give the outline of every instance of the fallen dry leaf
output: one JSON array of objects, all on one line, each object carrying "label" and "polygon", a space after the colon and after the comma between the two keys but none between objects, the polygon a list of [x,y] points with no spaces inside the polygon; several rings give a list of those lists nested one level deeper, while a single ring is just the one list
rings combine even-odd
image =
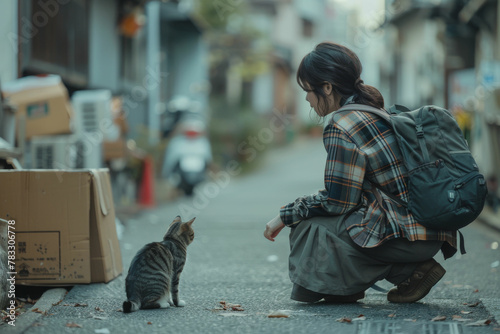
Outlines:
[{"label": "fallen dry leaf", "polygon": [[471,311],[463,311],[462,309],[461,313],[464,314],[469,314],[473,312]]},{"label": "fallen dry leaf", "polygon": [[77,328],[83,328],[82,325],[77,324],[73,322],[69,323],[68,324],[67,322],[66,327]]},{"label": "fallen dry leaf", "polygon": [[212,309],[206,309],[214,312],[217,311],[222,311],[227,310],[227,309],[220,307],[216,307]]},{"label": "fallen dry leaf", "polygon": [[223,308],[219,308],[217,307],[212,310],[215,311],[221,311],[219,310],[228,311],[244,311],[240,304],[236,304],[228,303],[225,301],[220,301],[219,303],[222,307]]},{"label": "fallen dry leaf", "polygon": [[418,320],[414,319],[412,319],[406,318],[408,319],[404,319],[404,321],[412,322],[416,322]]},{"label": "fallen dry leaf", "polygon": [[389,313],[388,317],[392,318],[396,316],[396,314],[394,313],[390,314]]},{"label": "fallen dry leaf", "polygon": [[103,310],[99,307],[95,307],[96,312],[97,311],[104,312],[104,310]]},{"label": "fallen dry leaf", "polygon": [[335,320],[338,322],[345,323],[350,323],[353,321],[349,318],[343,317]]},{"label": "fallen dry leaf", "polygon": [[87,307],[88,305],[89,304],[81,303],[77,303],[73,306],[76,307]]},{"label": "fallen dry leaf", "polygon": [[364,321],[366,320],[366,316],[362,315],[358,316],[357,318],[353,318],[352,321]]},{"label": "fallen dry leaf", "polygon": [[477,293],[480,291],[477,289],[472,292]]},{"label": "fallen dry leaf", "polygon": [[289,313],[283,310],[279,310],[277,311],[271,312],[268,316],[268,318],[289,318]]},{"label": "fallen dry leaf", "polygon": [[446,316],[438,316],[434,317],[431,321],[442,321],[446,320]]},{"label": "fallen dry leaf", "polygon": [[53,303],[52,306],[56,306],[60,304],[62,301],[62,299],[56,303]]},{"label": "fallen dry leaf", "polygon": [[244,311],[244,309],[240,307],[234,306],[230,308],[232,309],[230,310],[235,311]]},{"label": "fallen dry leaf", "polygon": [[31,311],[36,313],[45,314],[43,315],[48,315],[47,311],[43,311],[37,308],[33,309]]},{"label": "fallen dry leaf", "polygon": [[467,303],[464,305],[467,305],[469,307],[477,307],[480,303],[480,301],[478,301],[474,303],[469,303],[471,304]]},{"label": "fallen dry leaf", "polygon": [[147,322],[148,325],[152,325],[152,322]]},{"label": "fallen dry leaf", "polygon": [[466,326],[486,326],[490,324],[491,322],[491,320],[489,319],[483,319],[485,320],[480,320],[473,323],[466,324]]}]

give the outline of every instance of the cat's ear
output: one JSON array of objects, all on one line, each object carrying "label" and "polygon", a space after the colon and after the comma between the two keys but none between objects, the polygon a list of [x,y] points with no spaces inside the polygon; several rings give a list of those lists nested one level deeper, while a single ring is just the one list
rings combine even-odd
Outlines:
[{"label": "cat's ear", "polygon": [[187,222],[181,225],[182,227],[182,231],[187,231],[189,226],[190,229],[192,224],[193,223],[196,218],[196,217]]},{"label": "cat's ear", "polygon": [[182,221],[180,216],[178,216],[180,215],[176,216],[176,218],[172,221],[170,225],[169,225],[170,227],[176,223],[181,223]]},{"label": "cat's ear", "polygon": [[195,220],[196,218],[196,217],[195,217],[190,220],[191,221],[186,222],[186,223],[190,228],[192,224]]}]

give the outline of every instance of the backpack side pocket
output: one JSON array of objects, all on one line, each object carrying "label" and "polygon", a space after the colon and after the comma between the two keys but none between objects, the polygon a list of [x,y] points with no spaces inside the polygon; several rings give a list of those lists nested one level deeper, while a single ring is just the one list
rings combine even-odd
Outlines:
[{"label": "backpack side pocket", "polygon": [[453,225],[457,229],[466,226],[477,218],[482,211],[487,193],[487,187],[483,175],[477,172],[472,172],[457,180],[455,187],[455,190],[457,194],[458,205]]},{"label": "backpack side pocket", "polygon": [[410,171],[408,175],[408,207],[418,223],[427,227],[437,229],[452,229],[450,228],[443,228],[446,224],[451,218],[457,206],[456,194],[454,190],[455,186],[454,181],[445,165],[440,159],[435,162],[426,163]]}]

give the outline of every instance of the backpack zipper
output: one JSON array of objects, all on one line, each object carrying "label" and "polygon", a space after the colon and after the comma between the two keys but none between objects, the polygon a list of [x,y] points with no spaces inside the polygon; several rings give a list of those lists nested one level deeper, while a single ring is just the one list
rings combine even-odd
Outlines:
[{"label": "backpack zipper", "polygon": [[458,183],[455,185],[455,189],[459,189],[462,187],[471,180],[476,177],[477,177],[481,176],[475,172],[472,172],[470,173],[460,180],[460,183]]},{"label": "backpack zipper", "polygon": [[467,150],[458,150],[456,151],[451,151],[448,153],[453,154],[467,154],[471,152]]}]

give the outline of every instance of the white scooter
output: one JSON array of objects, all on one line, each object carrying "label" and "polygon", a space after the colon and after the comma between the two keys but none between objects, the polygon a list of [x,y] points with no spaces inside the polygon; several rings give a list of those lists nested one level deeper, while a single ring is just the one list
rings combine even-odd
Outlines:
[{"label": "white scooter", "polygon": [[168,111],[170,119],[174,119],[171,125],[166,126],[166,133],[170,139],[166,149],[162,171],[162,177],[168,178],[174,186],[184,191],[185,195],[192,195],[196,186],[205,180],[207,170],[208,166],[212,159],[211,147],[206,132],[206,125],[204,119],[198,112],[195,104],[185,98],[178,98],[169,103]]}]

